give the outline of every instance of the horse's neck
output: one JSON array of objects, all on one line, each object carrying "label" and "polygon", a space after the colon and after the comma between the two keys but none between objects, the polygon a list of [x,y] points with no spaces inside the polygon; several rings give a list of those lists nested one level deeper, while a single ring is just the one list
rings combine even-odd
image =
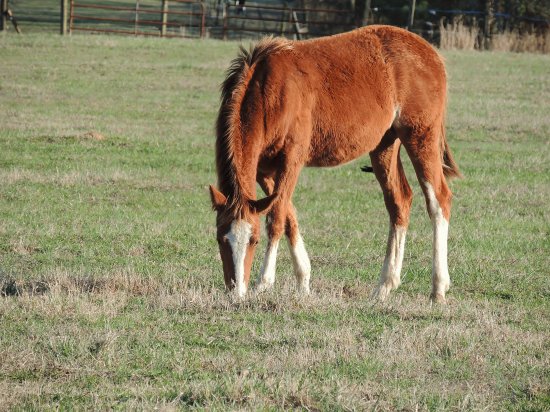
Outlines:
[{"label": "horse's neck", "polygon": [[220,116],[218,120],[218,135],[217,148],[219,177],[222,189],[226,188],[228,196],[234,196],[236,201],[256,198],[256,178],[258,162],[260,155],[262,143],[258,138],[255,127],[259,119],[253,118],[246,122],[246,126],[243,126],[240,111],[241,102],[238,98],[232,105],[231,110],[220,110]]},{"label": "horse's neck", "polygon": [[225,162],[223,170],[219,170],[219,184],[220,188],[225,195],[236,202],[244,201],[247,199],[256,199],[255,191],[256,187],[256,166],[257,162],[251,154],[244,150],[235,150],[229,161]]}]

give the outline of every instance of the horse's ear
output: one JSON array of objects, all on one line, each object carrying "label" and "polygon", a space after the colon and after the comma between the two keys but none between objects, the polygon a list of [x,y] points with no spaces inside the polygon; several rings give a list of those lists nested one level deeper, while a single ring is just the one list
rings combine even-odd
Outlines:
[{"label": "horse's ear", "polygon": [[210,185],[209,188],[212,204],[213,209],[217,211],[218,211],[224,208],[227,202],[227,197],[221,192],[214,187],[215,186]]},{"label": "horse's ear", "polygon": [[249,200],[249,205],[252,211],[259,214],[267,214],[273,205],[274,201],[277,197],[277,193],[274,193],[262,199],[256,200]]}]

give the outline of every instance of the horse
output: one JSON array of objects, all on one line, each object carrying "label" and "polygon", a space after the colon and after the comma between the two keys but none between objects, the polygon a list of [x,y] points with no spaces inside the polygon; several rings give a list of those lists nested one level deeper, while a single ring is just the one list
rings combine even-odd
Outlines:
[{"label": "horse", "polygon": [[[442,59],[430,44],[417,35],[397,27],[373,25],[336,35],[301,41],[269,37],[247,50],[241,46],[240,53],[231,63],[221,89],[221,103],[217,119],[215,152],[218,187],[209,186],[212,206],[216,213],[217,237],[226,287],[242,298],[247,293],[252,262],[260,234],[260,216],[265,214],[268,238],[267,247],[255,289],[261,291],[270,288],[275,280],[276,257],[280,239],[285,233],[290,247],[298,291],[309,295],[311,265],[300,231],[292,197],[302,167],[330,167],[347,163],[368,153],[372,163],[372,169],[382,189],[390,223],[386,253],[378,284],[371,295],[383,301],[399,284],[412,195],[400,158],[400,148],[404,146],[420,183],[433,228],[432,301],[444,303],[450,284],[447,262],[447,244],[452,194],[445,179],[462,176],[447,144],[445,129],[447,91],[445,66]],[[256,182],[267,196],[257,200]]]}]

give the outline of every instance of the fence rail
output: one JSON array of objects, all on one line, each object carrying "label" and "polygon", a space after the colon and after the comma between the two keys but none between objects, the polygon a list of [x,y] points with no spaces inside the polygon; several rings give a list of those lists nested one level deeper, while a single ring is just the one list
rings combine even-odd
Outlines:
[{"label": "fence rail", "polygon": [[226,4],[223,13],[223,38],[227,39],[232,34],[242,34],[247,32],[264,33],[274,33],[284,36],[292,36],[299,39],[304,37],[325,35],[343,31],[353,28],[354,13],[350,10],[342,10],[323,8],[296,8],[285,6],[276,6],[253,3],[247,3],[246,8],[233,4]]},{"label": "fence rail", "polygon": [[[68,32],[81,31],[89,32],[127,34],[139,36],[180,37],[204,37],[211,35],[227,39],[254,33],[271,33],[298,38],[330,34],[347,30],[353,27],[353,13],[348,10],[338,10],[326,8],[295,8],[255,3],[247,3],[246,8],[232,3],[219,3],[220,9],[207,8],[205,2],[194,0],[162,0],[154,3],[130,0],[125,4],[104,2],[100,4],[91,0],[70,0]],[[219,19],[220,10],[222,14],[221,25]],[[208,15],[216,12],[216,17]]]},{"label": "fence rail", "polygon": [[[149,4],[140,4],[139,0],[135,1],[134,6],[125,5],[92,4],[81,1],[70,0],[69,33],[80,31],[103,33],[132,34],[136,36],[181,37],[204,37],[206,28],[206,7],[203,2],[194,0],[163,0],[156,6]],[[182,22],[181,17],[189,19]],[[177,7],[180,9],[173,9],[169,7]],[[152,18],[153,14],[159,18]]]}]

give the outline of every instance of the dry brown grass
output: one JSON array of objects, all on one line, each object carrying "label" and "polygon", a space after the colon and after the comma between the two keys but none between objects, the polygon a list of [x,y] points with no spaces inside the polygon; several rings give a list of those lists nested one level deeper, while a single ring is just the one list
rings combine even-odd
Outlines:
[{"label": "dry brown grass", "polygon": [[453,21],[445,25],[443,18],[440,22],[440,48],[447,50],[473,50],[479,47],[478,42],[479,32],[479,28],[474,24],[470,26],[465,25],[461,17],[451,20]]},{"label": "dry brown grass", "polygon": [[[396,295],[386,304],[374,304],[368,300],[370,289],[362,282],[346,283],[320,278],[314,280],[315,293],[307,299],[296,296],[289,282],[284,282],[273,291],[239,302],[216,287],[197,286],[196,280],[178,278],[175,270],[163,279],[143,276],[128,268],[103,276],[76,274],[63,271],[52,272],[39,281],[3,278],[2,291],[11,281],[11,296],[0,300],[0,314],[6,319],[26,313],[35,319],[25,342],[4,345],[0,351],[1,372],[8,376],[37,376],[44,382],[38,386],[34,379],[2,381],[0,401],[4,405],[20,405],[25,399],[52,398],[65,383],[91,379],[98,380],[102,396],[88,398],[87,405],[102,409],[112,404],[117,393],[128,393],[131,399],[124,407],[175,409],[187,406],[202,407],[229,405],[237,409],[279,408],[284,409],[323,410],[332,405],[347,410],[367,409],[392,410],[399,405],[406,410],[425,409],[431,398],[460,399],[460,403],[451,403],[456,410],[475,410],[494,407],[503,401],[502,375],[521,369],[525,349],[530,353],[529,367],[535,372],[521,390],[541,394],[550,388],[539,372],[550,368],[550,359],[542,355],[548,347],[546,332],[517,328],[534,312],[476,298],[457,300],[450,297],[448,306],[430,306],[424,295],[412,296]],[[135,377],[118,382],[116,377],[125,362],[132,362],[136,351],[144,358],[152,357],[147,370],[165,362],[175,376],[184,376],[198,359],[203,377],[190,380],[171,398],[149,396],[158,390],[158,383]],[[174,326],[174,315],[196,332],[194,337]],[[137,300],[145,311],[133,314],[129,309]],[[41,323],[51,325],[46,336],[39,333]],[[425,378],[428,386],[408,386]],[[169,354],[165,354],[159,343],[170,344]],[[146,329],[130,326],[131,322],[148,325]],[[74,388],[64,396],[78,395],[78,390]],[[191,346],[184,344],[189,339],[198,343]],[[142,321],[152,315],[158,321]],[[130,324],[121,327],[121,318]]]},{"label": "dry brown grass", "polygon": [[86,139],[88,139],[100,141],[105,140],[105,136],[102,134],[96,131],[91,131],[84,133],[81,137],[81,138]]},{"label": "dry brown grass", "polygon": [[550,31],[548,31],[544,34],[526,33],[521,34],[515,30],[509,30],[502,33],[496,34],[492,36],[490,49],[495,51],[514,52],[519,52],[542,53],[546,54],[550,53]]},{"label": "dry brown grass", "polygon": [[[481,31],[477,25],[475,20],[469,25],[465,24],[462,17],[457,17],[449,23],[445,24],[443,18],[440,22],[440,48],[446,50],[479,50],[487,47],[484,43]],[[492,36],[488,46],[490,50],[508,52],[550,53],[550,31],[546,31],[544,34],[526,33],[521,33],[517,30],[507,30]]]}]

